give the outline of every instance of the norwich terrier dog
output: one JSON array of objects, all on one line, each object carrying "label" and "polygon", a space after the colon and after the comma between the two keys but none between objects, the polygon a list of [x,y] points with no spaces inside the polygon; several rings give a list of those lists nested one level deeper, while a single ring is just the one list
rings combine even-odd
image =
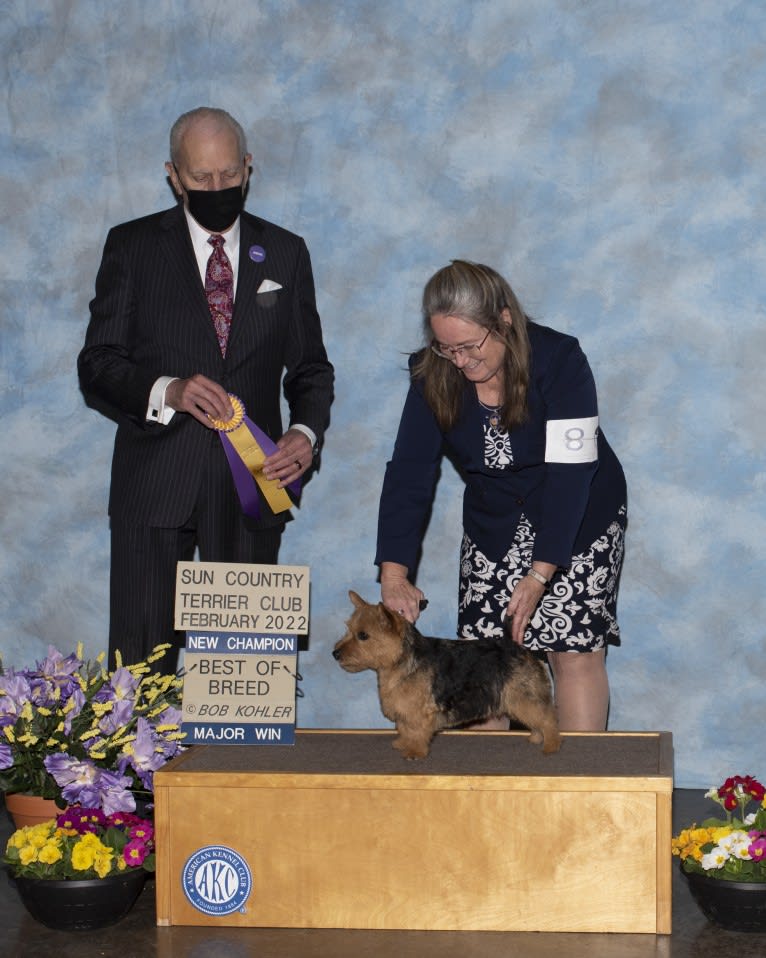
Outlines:
[{"label": "norwich terrier dog", "polygon": [[423,758],[428,755],[432,738],[438,731],[506,716],[531,729],[530,742],[543,744],[544,753],[556,752],[561,744],[548,675],[542,663],[531,653],[509,638],[462,641],[425,637],[401,615],[380,604],[368,604],[351,590],[348,595],[356,609],[347,623],[347,633],[334,645],[333,656],[346,671],[355,672],[371,669],[377,673],[379,695],[382,713],[396,725],[397,735],[393,744],[407,759]]}]

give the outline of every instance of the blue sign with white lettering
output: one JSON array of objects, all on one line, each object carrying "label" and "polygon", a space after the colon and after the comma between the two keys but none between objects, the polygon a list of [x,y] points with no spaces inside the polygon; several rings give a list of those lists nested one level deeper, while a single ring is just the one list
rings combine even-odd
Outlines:
[{"label": "blue sign with white lettering", "polygon": [[222,845],[210,845],[199,849],[187,859],[182,872],[182,884],[186,898],[198,910],[208,915],[227,915],[238,910],[243,912],[252,887],[252,875],[245,859],[232,849]]}]

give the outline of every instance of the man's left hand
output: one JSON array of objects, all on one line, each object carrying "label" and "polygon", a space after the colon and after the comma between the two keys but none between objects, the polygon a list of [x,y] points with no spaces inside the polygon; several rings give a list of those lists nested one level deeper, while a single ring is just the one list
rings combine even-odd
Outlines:
[{"label": "man's left hand", "polygon": [[301,430],[289,429],[277,442],[277,451],[265,459],[263,471],[266,478],[278,481],[278,486],[282,488],[300,478],[308,469],[312,463],[313,451],[310,440]]}]

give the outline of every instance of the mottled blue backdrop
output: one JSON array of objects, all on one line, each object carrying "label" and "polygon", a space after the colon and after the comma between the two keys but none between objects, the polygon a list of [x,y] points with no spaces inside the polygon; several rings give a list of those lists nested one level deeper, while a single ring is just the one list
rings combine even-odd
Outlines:
[{"label": "mottled blue backdrop", "polygon": [[[377,596],[373,559],[377,497],[406,387],[405,354],[418,344],[418,297],[428,275],[457,255],[490,263],[507,274],[531,315],[580,337],[599,383],[601,421],[628,474],[631,514],[620,606],[624,645],[609,654],[613,730],[666,730],[674,732],[677,785],[702,788],[733,772],[766,776],[763,545],[766,534],[763,359],[766,354],[764,256],[765,12],[761,0],[472,0],[270,0],[226,5],[210,0],[155,0],[113,5],[97,0],[4,0],[0,22],[2,80],[2,313],[0,317],[0,653],[7,664],[29,664],[52,643],[67,652],[79,638],[93,655],[106,644],[108,567],[107,493],[113,426],[83,405],[74,371],[107,228],[173,203],[164,172],[169,124],[181,112],[201,104],[223,105],[243,121],[255,162],[248,208],[305,236],[312,254],[327,345],[337,371],[337,397],[322,466],[286,536],[282,560],[312,567],[311,646],[302,656],[301,726],[382,727],[372,674],[341,673],[328,654],[348,612],[347,589]],[[425,632],[454,634],[460,485],[446,466],[425,547],[420,583],[432,601],[421,622]]]}]

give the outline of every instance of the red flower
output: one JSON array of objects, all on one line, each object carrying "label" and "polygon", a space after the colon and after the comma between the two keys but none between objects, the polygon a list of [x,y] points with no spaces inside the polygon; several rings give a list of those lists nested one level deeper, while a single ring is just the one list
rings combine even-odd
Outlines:
[{"label": "red flower", "polygon": [[766,788],[752,776],[746,776],[743,781],[743,788],[750,797],[757,801],[761,802],[766,794]]}]

